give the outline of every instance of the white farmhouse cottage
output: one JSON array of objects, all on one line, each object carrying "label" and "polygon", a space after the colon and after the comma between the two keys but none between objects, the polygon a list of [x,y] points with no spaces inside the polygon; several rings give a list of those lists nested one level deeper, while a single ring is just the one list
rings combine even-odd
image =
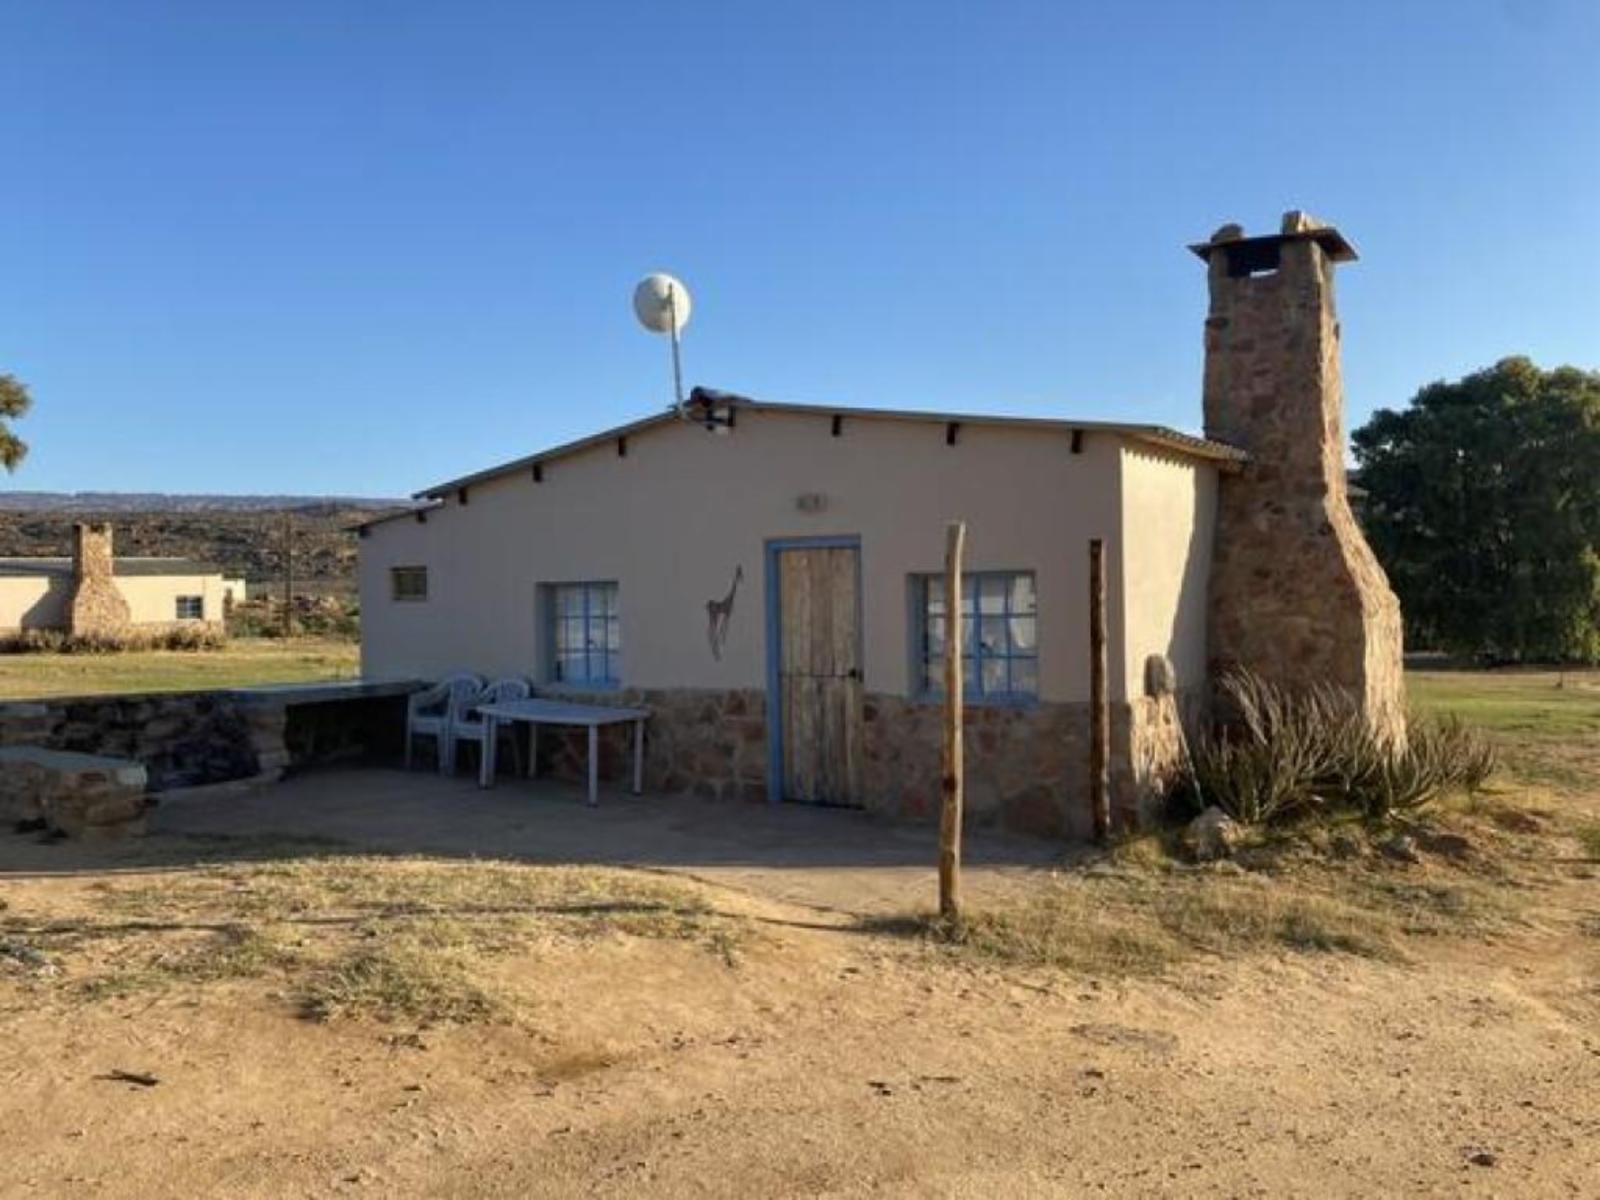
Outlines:
[{"label": "white farmhouse cottage", "polygon": [[[645,773],[651,788],[754,800],[799,800],[918,814],[938,807],[940,659],[948,625],[938,584],[946,520],[966,521],[967,785],[970,812],[1041,833],[1079,833],[1088,829],[1089,541],[1107,546],[1113,789],[1124,818],[1137,814],[1179,761],[1179,715],[1202,706],[1218,659],[1279,676],[1329,679],[1362,692],[1376,721],[1398,712],[1398,610],[1349,513],[1344,487],[1331,264],[1354,256],[1338,233],[1292,213],[1280,235],[1247,239],[1232,225],[1195,249],[1210,265],[1213,305],[1207,333],[1206,438],[1152,426],[781,404],[697,389],[683,417],[671,411],[424,490],[424,507],[364,525],[360,552],[364,674],[433,678],[456,669],[529,676],[542,693],[638,702],[652,709]],[[1175,675],[1176,696],[1154,682]]]}]

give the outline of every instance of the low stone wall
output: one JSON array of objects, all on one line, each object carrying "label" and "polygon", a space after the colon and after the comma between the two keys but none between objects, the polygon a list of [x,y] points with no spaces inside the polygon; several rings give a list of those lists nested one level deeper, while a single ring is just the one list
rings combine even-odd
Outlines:
[{"label": "low stone wall", "polygon": [[145,766],[153,792],[266,776],[273,779],[292,765],[327,758],[366,754],[397,760],[403,736],[405,705],[404,696],[360,697],[328,703],[288,704],[270,694],[253,696],[243,690],[50,698],[35,701],[0,703],[0,746],[31,746],[133,760]]},{"label": "low stone wall", "polygon": [[0,745],[27,745],[134,760],[145,765],[153,791],[252,776],[263,770],[253,739],[253,723],[229,698],[216,692],[69,697],[0,704]]}]

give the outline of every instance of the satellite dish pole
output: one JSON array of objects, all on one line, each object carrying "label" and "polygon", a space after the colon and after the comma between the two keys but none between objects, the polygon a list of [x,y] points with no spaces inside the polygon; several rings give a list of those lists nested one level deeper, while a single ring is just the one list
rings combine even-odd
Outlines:
[{"label": "satellite dish pole", "polygon": [[669,334],[671,346],[675,407],[679,418],[685,417],[685,398],[683,392],[681,365],[681,331],[688,323],[692,307],[689,295],[683,284],[671,275],[656,272],[646,277],[636,286],[633,297],[634,312],[641,324],[651,332]]}]

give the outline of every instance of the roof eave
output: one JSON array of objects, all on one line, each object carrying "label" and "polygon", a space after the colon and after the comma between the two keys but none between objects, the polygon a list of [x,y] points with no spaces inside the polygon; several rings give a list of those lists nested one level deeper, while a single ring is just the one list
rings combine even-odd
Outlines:
[{"label": "roof eave", "polygon": [[[1110,433],[1141,440],[1175,452],[1216,463],[1224,469],[1238,470],[1250,456],[1235,446],[1156,425],[967,413],[882,409],[759,400],[735,394],[696,388],[693,401],[709,406],[732,405],[743,411],[800,414],[914,422],[946,423]],[[536,466],[679,419],[675,408],[660,412],[424,489],[413,494],[413,500],[441,503],[451,494],[508,475],[532,470]],[[387,515],[354,527],[359,529],[410,514],[410,509]]]}]

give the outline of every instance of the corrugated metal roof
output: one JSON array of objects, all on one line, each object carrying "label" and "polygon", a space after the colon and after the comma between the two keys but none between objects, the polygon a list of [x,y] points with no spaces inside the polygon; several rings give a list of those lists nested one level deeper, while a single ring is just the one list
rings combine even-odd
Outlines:
[{"label": "corrugated metal roof", "polygon": [[[1237,447],[1156,425],[948,412],[914,411],[762,401],[738,395],[696,388],[689,403],[696,412],[731,407],[740,412],[767,412],[907,422],[1009,427],[1058,433],[1087,432],[1111,433],[1163,449],[1233,467],[1248,461],[1248,454]],[[550,462],[610,441],[631,436],[678,419],[675,409],[621,425],[428,488],[415,494],[417,500],[440,500],[454,492],[509,474],[529,471],[536,465]],[[363,523],[360,529],[411,514],[404,512],[385,516]]]}]

